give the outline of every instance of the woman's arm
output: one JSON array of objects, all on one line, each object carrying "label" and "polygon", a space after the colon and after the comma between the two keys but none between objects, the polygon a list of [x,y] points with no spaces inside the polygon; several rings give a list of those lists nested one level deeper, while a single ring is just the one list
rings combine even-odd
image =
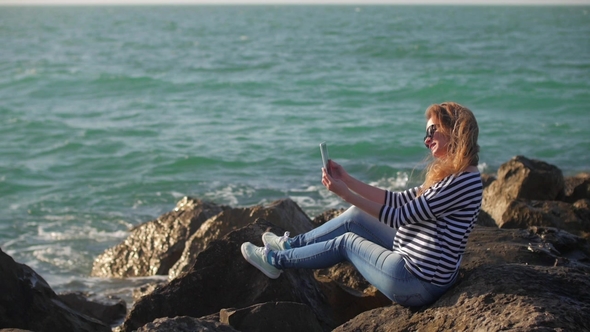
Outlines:
[{"label": "woman's arm", "polygon": [[332,177],[323,170],[322,183],[330,190],[347,202],[359,208],[393,228],[398,228],[403,225],[416,223],[421,221],[434,220],[437,215],[463,209],[467,206],[478,210],[481,204],[482,186],[479,174],[471,173],[465,173],[460,177],[450,176],[440,181],[438,186],[434,186],[421,196],[411,200],[398,207],[384,205],[369,200],[356,194],[349,189],[344,181]]},{"label": "woman's arm", "polygon": [[[357,207],[378,219],[383,203],[385,192],[383,191],[380,201],[375,201],[363,196],[350,188],[349,188],[348,183],[344,181],[340,175],[334,172],[334,168],[330,168],[334,177],[330,176],[326,171],[326,169],[322,168],[322,183],[329,190],[333,192],[347,202]],[[352,185],[354,186],[361,182],[353,178],[348,176],[347,182],[352,180]],[[375,191],[369,188],[367,195],[375,195]],[[360,186],[361,191],[368,189],[366,187]],[[368,185],[362,183],[366,186],[368,186],[374,189],[379,189]]]},{"label": "woman's arm", "polygon": [[368,200],[382,205],[385,200],[386,191],[380,188],[372,186],[361,181],[351,176],[346,172],[342,166],[331,160],[329,162],[329,167],[333,178],[338,180],[342,180],[350,190],[362,197]]}]

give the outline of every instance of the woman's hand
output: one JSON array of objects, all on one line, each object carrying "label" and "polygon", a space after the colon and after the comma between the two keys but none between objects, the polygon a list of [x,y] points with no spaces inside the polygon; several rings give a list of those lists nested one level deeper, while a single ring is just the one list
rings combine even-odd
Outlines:
[{"label": "woman's hand", "polygon": [[338,167],[338,172],[333,168],[331,168],[332,174],[335,176],[330,176],[327,172],[325,168],[322,168],[322,184],[330,191],[334,193],[345,200],[347,195],[351,193],[346,183],[342,179],[342,172],[346,174],[343,168],[339,165],[331,161],[332,165],[336,164]]},{"label": "woman's hand", "polygon": [[339,164],[330,159],[328,163],[328,167],[329,167],[332,178],[346,182],[347,182],[350,177],[344,168]]}]

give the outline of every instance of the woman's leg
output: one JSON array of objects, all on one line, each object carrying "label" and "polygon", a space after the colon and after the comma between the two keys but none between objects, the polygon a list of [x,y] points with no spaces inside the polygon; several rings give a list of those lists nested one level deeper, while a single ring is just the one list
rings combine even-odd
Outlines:
[{"label": "woman's leg", "polygon": [[420,280],[411,274],[405,267],[405,263],[401,255],[351,232],[348,232],[335,238],[322,242],[311,243],[306,246],[282,251],[270,252],[268,257],[270,264],[280,269],[291,268],[306,268],[315,269],[329,267],[343,261],[348,261],[352,263],[368,282],[372,284],[391,300],[406,306],[418,306],[428,304],[438,299],[448,287],[442,288]]},{"label": "woman's leg", "polygon": [[352,232],[365,238],[386,248],[392,248],[396,230],[382,223],[377,219],[357,208],[353,206],[337,217],[328,221],[322,225],[306,233],[298,235],[287,240],[291,248],[296,248],[319,242],[323,242],[335,238],[348,232]]}]

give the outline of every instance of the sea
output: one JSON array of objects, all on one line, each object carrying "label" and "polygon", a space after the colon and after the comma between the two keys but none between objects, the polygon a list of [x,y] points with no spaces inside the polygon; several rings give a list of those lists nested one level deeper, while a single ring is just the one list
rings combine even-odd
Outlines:
[{"label": "sea", "polygon": [[328,209],[347,206],[322,186],[319,142],[327,142],[330,157],[361,181],[391,190],[401,190],[421,183],[428,153],[423,143],[426,121],[423,113],[430,104],[455,101],[473,110],[480,128],[480,172],[493,173],[513,156],[522,155],[556,165],[567,176],[590,170],[590,6],[378,5],[217,5],[137,6],[0,6],[0,249],[39,273],[57,293],[77,291],[93,295],[117,296],[132,304],[132,289],[151,282],[166,280],[166,276],[119,279],[89,277],[95,257],[127,238],[130,229],[172,210],[181,197],[188,196],[235,207],[248,207],[290,197],[312,218]]}]

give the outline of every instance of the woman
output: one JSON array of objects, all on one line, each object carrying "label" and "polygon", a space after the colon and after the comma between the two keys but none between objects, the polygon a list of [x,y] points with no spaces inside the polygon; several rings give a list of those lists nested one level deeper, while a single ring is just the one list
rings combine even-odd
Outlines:
[{"label": "woman", "polygon": [[479,147],[477,143],[479,129],[475,117],[470,110],[456,103],[449,102],[438,105],[431,105],[426,111],[426,134],[424,142],[434,159],[427,167],[425,181],[422,186],[400,192],[391,192],[368,185],[350,176],[341,165],[331,161],[329,165],[332,175],[322,168],[322,182],[325,187],[352,205],[346,212],[311,231],[289,238],[287,233],[281,237],[269,232],[262,234],[264,247],[257,247],[250,243],[244,243],[240,249],[245,259],[271,278],[278,278],[283,268],[325,268],[343,261],[350,261],[368,281],[393,301],[406,306],[419,306],[432,303],[454,284],[469,235],[479,214],[482,197],[482,182],[477,168]]}]

